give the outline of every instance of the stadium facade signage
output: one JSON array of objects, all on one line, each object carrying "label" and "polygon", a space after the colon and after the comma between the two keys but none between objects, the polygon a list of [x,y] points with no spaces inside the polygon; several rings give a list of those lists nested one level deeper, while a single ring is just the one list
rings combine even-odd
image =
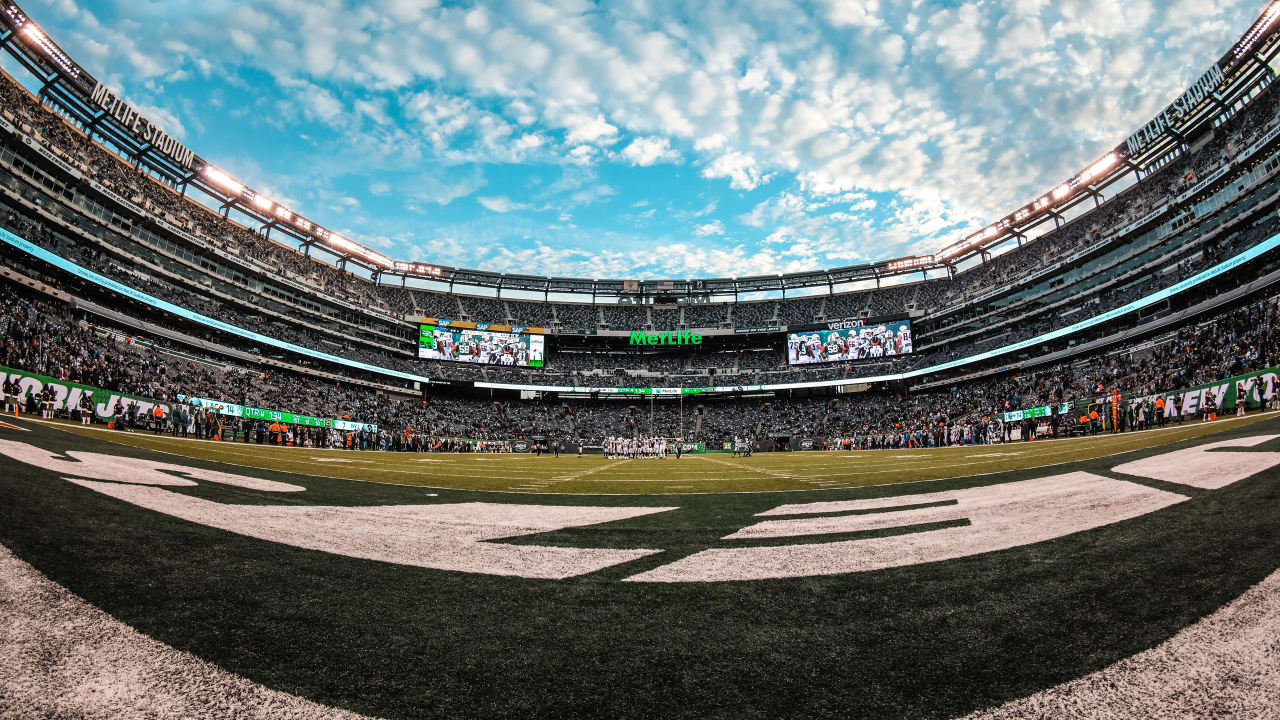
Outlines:
[{"label": "stadium facade signage", "polygon": [[1130,136],[1125,142],[1129,157],[1133,157],[1140,153],[1150,144],[1178,124],[1226,81],[1225,74],[1219,65],[1215,64],[1179,97],[1144,126]]},{"label": "stadium facade signage", "polygon": [[110,198],[123,208],[139,216],[144,216],[143,212],[137,205],[110,189],[93,180],[89,180],[90,187],[95,191]]},{"label": "stadium facade signage", "polygon": [[1126,399],[1131,406],[1160,397],[1165,398],[1165,414],[1168,419],[1180,415],[1193,415],[1204,410],[1208,400],[1208,392],[1212,390],[1214,397],[1214,409],[1221,411],[1235,409],[1239,388],[1245,391],[1246,407],[1253,409],[1262,408],[1269,401],[1277,397],[1277,380],[1280,376],[1280,367],[1271,367],[1240,375],[1226,378],[1217,382],[1169,392]]},{"label": "stadium facade signage", "polygon": [[16,127],[12,124],[6,119],[0,115],[0,128],[2,128],[6,131],[10,133],[17,133]]},{"label": "stadium facade signage", "polygon": [[861,327],[865,324],[863,319],[859,318],[853,319],[846,319],[831,321],[827,323],[827,329],[834,330],[857,328]]},{"label": "stadium facade signage", "polygon": [[0,365],[0,384],[6,378],[18,384],[18,396],[25,405],[28,396],[38,399],[39,394],[47,387],[54,391],[54,410],[68,412],[79,407],[82,397],[89,396],[96,419],[105,422],[115,418],[115,408],[122,404],[136,403],[139,417],[148,417],[157,405],[162,407],[167,417],[171,410],[170,404],[138,396],[110,391],[92,386],[61,380]]},{"label": "stadium facade signage", "polygon": [[[1175,199],[1175,203],[1181,203],[1191,198],[1204,190],[1214,182],[1221,178],[1229,172],[1234,165],[1230,162],[1226,162],[1215,171],[1205,177],[1189,189],[1178,195]],[[1145,222],[1148,218],[1144,218],[1141,222]]]},{"label": "stadium facade signage", "polygon": [[97,82],[91,95],[92,102],[118,121],[134,135],[169,157],[186,170],[192,169],[195,156],[194,151],[187,147],[141,115],[137,109],[127,104],[116,94],[100,82]]},{"label": "stadium facade signage", "polygon": [[629,339],[630,345],[702,345],[702,336],[689,330],[682,331],[666,331],[650,333],[639,331],[631,331]]},{"label": "stadium facade signage", "polygon": [[66,173],[78,180],[82,179],[83,175],[78,168],[76,168],[53,152],[42,143],[24,134],[23,133],[22,139],[25,144],[30,147],[47,160]]}]

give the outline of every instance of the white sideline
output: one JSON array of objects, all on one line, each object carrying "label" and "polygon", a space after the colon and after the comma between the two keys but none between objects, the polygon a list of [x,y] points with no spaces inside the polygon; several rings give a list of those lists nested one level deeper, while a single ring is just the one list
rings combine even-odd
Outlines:
[{"label": "white sideline", "polygon": [[270,720],[363,720],[364,716],[268,688],[150,638],[81,599],[13,555],[7,547],[0,548],[0,718],[74,718],[78,720],[202,718],[223,717]]}]

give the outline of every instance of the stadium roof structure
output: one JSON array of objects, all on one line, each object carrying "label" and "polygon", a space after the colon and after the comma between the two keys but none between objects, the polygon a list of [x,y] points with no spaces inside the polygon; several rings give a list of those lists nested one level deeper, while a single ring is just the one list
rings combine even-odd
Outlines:
[{"label": "stadium roof structure", "polygon": [[308,253],[314,246],[337,258],[343,268],[349,263],[368,271],[375,282],[414,278],[441,283],[493,289],[602,296],[670,297],[709,296],[776,291],[835,286],[931,271],[955,272],[959,264],[1013,241],[1020,243],[1044,223],[1062,224],[1066,212],[1090,200],[1099,205],[1105,189],[1132,173],[1136,179],[1161,167],[1189,147],[1193,139],[1236,110],[1274,74],[1269,64],[1280,50],[1276,21],[1280,16],[1280,0],[1273,0],[1235,44],[1170,105],[1113,149],[1055,187],[1002,218],[930,255],[905,257],[815,271],[746,277],[669,280],[593,279],[512,274],[397,260],[358,244],[251,189],[165,133],[69,57],[16,3],[4,2],[0,18],[0,46],[41,81],[39,96],[140,168],[169,183],[183,194],[198,190],[228,215],[233,208],[269,236],[273,231]]}]

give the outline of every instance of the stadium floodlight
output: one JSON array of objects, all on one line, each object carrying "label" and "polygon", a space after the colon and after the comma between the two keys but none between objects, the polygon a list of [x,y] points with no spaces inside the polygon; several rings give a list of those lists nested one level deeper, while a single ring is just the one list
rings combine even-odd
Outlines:
[{"label": "stadium floodlight", "polygon": [[290,221],[293,217],[292,213],[285,207],[277,205],[274,211],[275,216],[285,221]]},{"label": "stadium floodlight", "polygon": [[1112,152],[1105,155],[1083,172],[1080,174],[1080,182],[1083,184],[1103,174],[1118,161],[1115,153]]},{"label": "stadium floodlight", "polygon": [[213,183],[231,191],[236,195],[242,194],[245,188],[242,184],[236,181],[227,174],[210,165],[205,167],[204,174]]},{"label": "stadium floodlight", "polygon": [[332,232],[326,239],[328,245],[348,251],[358,251],[358,246],[345,238]]},{"label": "stadium floodlight", "polygon": [[1059,200],[1066,196],[1070,191],[1069,183],[1064,183],[1053,190],[1051,194],[1054,200]]},{"label": "stadium floodlight", "polygon": [[269,211],[273,207],[273,202],[265,196],[260,194],[255,194],[253,201],[254,205],[265,211]]},{"label": "stadium floodlight", "polygon": [[[34,43],[65,73],[73,77],[78,77],[80,70],[48,37],[36,24],[23,16],[22,20],[21,31],[30,41]],[[9,15],[17,20],[15,9],[11,6]]]},{"label": "stadium floodlight", "polygon": [[1259,37],[1280,15],[1280,0],[1274,0],[1268,7],[1247,34],[1238,43],[1233,52],[1237,59],[1241,58],[1251,50]]},{"label": "stadium floodlight", "polygon": [[311,223],[305,219],[300,216],[295,216],[294,221],[295,226],[304,231],[309,231],[311,227]]}]

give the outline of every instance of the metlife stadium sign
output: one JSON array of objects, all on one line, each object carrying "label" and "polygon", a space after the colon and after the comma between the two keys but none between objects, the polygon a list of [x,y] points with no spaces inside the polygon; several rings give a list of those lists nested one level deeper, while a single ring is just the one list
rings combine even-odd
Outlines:
[{"label": "metlife stadium sign", "polygon": [[181,167],[190,170],[195,156],[194,151],[184,145],[142,116],[137,109],[127,104],[116,94],[99,81],[95,86],[91,96],[92,101],[127,128],[136,136],[176,162]]},{"label": "metlife stadium sign", "polygon": [[1177,127],[1194,110],[1226,81],[1226,75],[1218,64],[1215,64],[1189,88],[1171,104],[1126,140],[1126,146],[1129,157],[1134,157],[1155,140],[1164,135],[1169,129]]}]

